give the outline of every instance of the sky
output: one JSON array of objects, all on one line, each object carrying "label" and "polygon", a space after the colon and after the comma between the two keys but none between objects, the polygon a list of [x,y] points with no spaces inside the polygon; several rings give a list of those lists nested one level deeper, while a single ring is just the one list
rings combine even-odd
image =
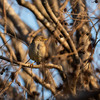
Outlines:
[{"label": "sky", "polygon": [[[12,2],[14,3],[10,2],[10,3],[12,7],[19,16],[20,14],[20,18],[26,23],[34,30],[38,30],[39,26],[37,24],[36,19],[33,13],[27,9],[18,5],[16,1],[16,0]],[[89,15],[92,17],[96,17],[93,15],[92,14],[94,10],[95,12],[95,15],[97,15],[99,14],[100,16],[100,11],[97,10],[95,11],[96,7],[97,9],[98,4],[94,2],[96,0],[86,0],[87,2],[87,6],[89,7],[88,12],[89,10]],[[100,43],[98,43],[98,44],[95,51],[94,55],[94,59],[95,63],[93,63],[97,68],[99,66],[100,68]],[[46,91],[45,94],[47,99],[48,96],[50,96],[50,92]],[[91,32],[93,37],[95,37],[95,31],[94,28]],[[98,29],[98,25],[95,25],[96,29]],[[100,33],[98,36],[98,39],[100,39]],[[0,47],[2,43],[0,39]],[[59,80],[59,78],[57,77],[54,78]],[[96,21],[92,19],[94,23],[95,21],[96,23]],[[58,74],[56,73],[58,72],[54,73],[54,74]],[[100,3],[100,0],[98,0],[99,1]],[[1,56],[1,51],[0,54]],[[7,0],[9,1],[11,0]],[[0,30],[1,32],[1,28]],[[22,83],[23,85],[23,82]]]}]

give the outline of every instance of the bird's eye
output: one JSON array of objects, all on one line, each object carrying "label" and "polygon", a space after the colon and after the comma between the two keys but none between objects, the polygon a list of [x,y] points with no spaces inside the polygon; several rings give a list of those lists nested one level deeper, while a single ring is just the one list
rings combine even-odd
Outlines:
[{"label": "bird's eye", "polygon": [[42,41],[43,40],[46,38],[42,37]]}]

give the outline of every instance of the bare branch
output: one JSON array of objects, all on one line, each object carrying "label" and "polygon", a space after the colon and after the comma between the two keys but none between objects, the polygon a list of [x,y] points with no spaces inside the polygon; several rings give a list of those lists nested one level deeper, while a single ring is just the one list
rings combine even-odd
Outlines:
[{"label": "bare branch", "polygon": [[67,5],[69,0],[66,0],[60,8],[61,12],[62,11],[66,8],[66,4]]},{"label": "bare branch", "polygon": [[2,32],[0,32],[0,35],[5,45],[10,53],[14,60],[18,60],[16,58],[16,56],[13,49],[11,47],[6,41],[6,39]]},{"label": "bare branch", "polygon": [[[25,68],[23,67],[30,68],[37,68],[37,69],[42,67],[41,63],[40,65],[34,65],[26,64],[21,62],[15,61],[13,60],[12,62],[18,65],[24,66],[22,67]],[[60,71],[64,71],[62,69],[62,66],[60,65],[49,64],[45,64],[45,67],[50,69],[54,68]],[[7,60],[5,61],[11,62],[10,59],[6,58],[7,57],[0,56],[0,59]]]}]

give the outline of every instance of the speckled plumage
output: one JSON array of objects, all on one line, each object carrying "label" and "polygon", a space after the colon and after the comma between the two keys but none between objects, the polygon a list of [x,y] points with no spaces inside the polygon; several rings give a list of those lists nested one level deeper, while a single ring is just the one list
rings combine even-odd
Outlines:
[{"label": "speckled plumage", "polygon": [[44,57],[45,58],[46,53],[46,49],[45,42],[44,44],[45,38],[42,36],[36,36],[33,40],[29,47],[29,55],[30,59],[31,59],[37,62],[38,63],[42,61],[43,61]]}]

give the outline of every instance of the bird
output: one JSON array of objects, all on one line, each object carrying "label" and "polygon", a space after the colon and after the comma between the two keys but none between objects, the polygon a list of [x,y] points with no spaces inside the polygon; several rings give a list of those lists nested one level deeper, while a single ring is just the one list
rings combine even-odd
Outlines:
[{"label": "bird", "polygon": [[47,52],[47,51],[46,47],[45,42],[47,39],[44,37],[39,35],[35,37],[34,38],[32,41],[32,42],[29,47],[29,55],[30,59],[34,60],[37,64],[41,64],[42,62],[42,71],[40,68],[40,70],[42,73],[44,77],[45,82],[48,81],[47,83],[50,82],[48,83],[52,83],[51,84],[56,86],[56,84],[53,79],[50,71],[48,70],[50,69],[47,69],[43,66],[45,66],[45,59]]},{"label": "bird", "polygon": [[33,40],[32,41],[32,42],[29,47],[29,55],[30,59],[34,60],[37,64],[41,63],[42,61],[43,63],[46,55],[46,48],[45,41],[48,40],[44,37],[39,35],[37,36],[35,36]]}]

